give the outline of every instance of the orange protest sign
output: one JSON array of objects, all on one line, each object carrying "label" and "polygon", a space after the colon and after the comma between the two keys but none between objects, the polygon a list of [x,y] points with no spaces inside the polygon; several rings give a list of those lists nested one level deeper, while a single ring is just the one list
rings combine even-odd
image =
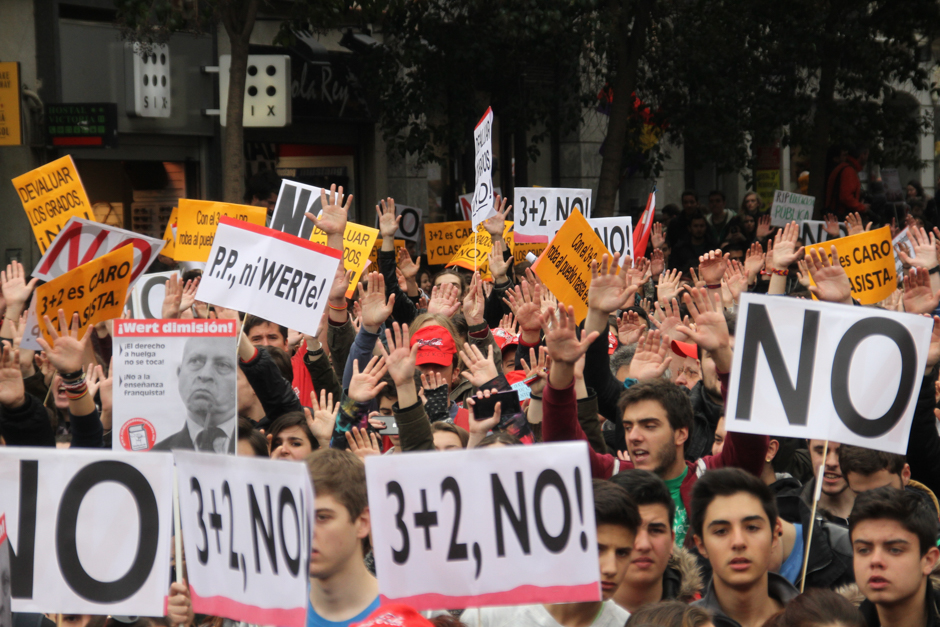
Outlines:
[{"label": "orange protest sign", "polygon": [[443,222],[424,225],[426,252],[426,261],[428,265],[439,265],[448,264],[457,253],[463,243],[472,233],[471,221],[455,221],[453,222]]},{"label": "orange protest sign", "polygon": [[897,288],[897,274],[890,227],[886,226],[881,228],[805,247],[806,255],[813,247],[820,253],[830,257],[830,247],[835,246],[839,259],[852,284],[852,296],[863,305],[876,304],[891,295]]},{"label": "orange protest sign", "polygon": [[[124,245],[105,255],[78,267],[36,288],[36,314],[40,321],[47,315],[57,328],[57,313],[59,309],[64,310],[67,324],[71,324],[73,315],[78,312],[80,325],[79,338],[83,338],[89,327],[99,322],[121,317],[133,269],[133,245]],[[43,323],[40,328],[47,342],[51,342],[51,338]]]},{"label": "orange protest sign", "polygon": [[[372,271],[378,271],[378,263],[377,256],[378,252],[381,248],[384,239],[380,238],[375,241],[375,242],[370,252],[369,259],[375,267]],[[406,247],[406,241],[402,239],[395,239],[394,244],[395,250]]]},{"label": "orange protest sign", "polygon": [[178,261],[207,262],[211,251],[215,233],[221,217],[225,216],[260,226],[265,226],[267,211],[265,207],[260,207],[218,202],[184,199],[180,199],[177,211],[177,232],[174,259]]},{"label": "orange protest sign", "polygon": [[71,217],[83,218],[90,221],[97,221],[72,158],[67,155],[11,180],[17,191],[32,228],[41,252],[44,253]]},{"label": "orange protest sign", "polygon": [[172,211],[163,236],[165,244],[161,254],[174,260],[176,238],[175,233],[177,227],[178,211],[178,207],[174,207]]},{"label": "orange protest sign", "polygon": [[[362,275],[368,265],[370,253],[374,248],[379,233],[378,229],[372,228],[348,221],[343,235],[343,262],[345,270],[353,270],[354,273],[345,296],[351,299]],[[326,246],[328,238],[326,232],[314,227],[309,240]]]},{"label": "orange protest sign", "polygon": [[514,264],[518,264],[526,260],[527,254],[530,252],[537,257],[547,248],[547,243],[532,243],[514,242],[513,252],[514,258]]},{"label": "orange protest sign", "polygon": [[609,253],[603,243],[580,212],[574,209],[547,247],[532,266],[533,271],[558,300],[560,304],[574,307],[576,319],[579,323],[585,318],[588,310],[588,290],[591,280],[590,264],[592,260]]},{"label": "orange protest sign", "polygon": [[[492,239],[490,235],[485,229],[483,223],[480,223],[476,232],[465,239],[456,253],[447,265],[450,266],[454,265],[468,269],[479,271],[483,280],[492,280],[488,265],[488,256],[492,249]],[[513,221],[505,221],[504,226],[503,237],[511,253],[514,244],[513,237]]]}]

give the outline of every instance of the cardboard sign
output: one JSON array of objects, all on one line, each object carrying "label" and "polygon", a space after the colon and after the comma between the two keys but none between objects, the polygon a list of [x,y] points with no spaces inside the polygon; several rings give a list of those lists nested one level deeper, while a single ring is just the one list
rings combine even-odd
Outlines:
[{"label": "cardboard sign", "polygon": [[632,219],[629,215],[620,217],[600,218],[591,218],[587,220],[589,224],[611,254],[619,253],[622,259],[626,256],[633,257],[633,238]]},{"label": "cardboard sign", "polygon": [[492,174],[493,164],[492,141],[492,130],[494,117],[492,109],[488,108],[484,115],[478,123],[474,131],[475,163],[475,189],[472,203],[471,216],[471,221],[474,228],[488,218],[495,214],[493,194]]},{"label": "cardboard sign", "polygon": [[229,218],[256,225],[264,226],[266,218],[266,208],[226,203],[184,199],[180,199],[178,209],[176,246],[173,258],[178,261],[207,262],[212,249],[215,232],[223,217]]},{"label": "cardboard sign", "polygon": [[161,273],[154,273],[143,275],[140,282],[132,288],[128,306],[132,318],[141,319],[158,319],[162,317],[162,308],[166,290],[165,285],[173,274],[181,275],[180,271],[169,271]]},{"label": "cardboard sign", "polygon": [[95,221],[94,213],[72,158],[68,155],[31,171],[12,180],[28,218],[41,252],[44,253],[71,217],[77,217]]},{"label": "cardboard sign", "polygon": [[792,221],[801,222],[812,219],[815,197],[779,190],[775,190],[770,212],[772,226],[784,226]]},{"label": "cardboard sign", "polygon": [[590,218],[592,193],[590,189],[544,188],[515,188],[514,212],[516,239],[521,243],[529,243],[533,242],[546,243],[555,235],[574,210],[578,210],[585,218]]},{"label": "cardboard sign", "polygon": [[[418,243],[420,241],[423,218],[421,209],[395,203],[396,217],[401,216],[399,227],[395,234],[395,239],[404,239]],[[379,225],[379,219],[377,214],[375,224],[377,229]]]},{"label": "cardboard sign", "polygon": [[[137,451],[184,449],[234,454],[237,443],[237,400],[236,323],[232,320],[118,320],[114,322],[113,450]],[[220,431],[206,432],[207,427],[217,426]]]},{"label": "cardboard sign", "polygon": [[470,221],[457,221],[453,222],[443,222],[424,225],[427,265],[441,265],[449,263],[465,241],[473,233]]},{"label": "cardboard sign", "polygon": [[165,230],[163,238],[165,245],[162,254],[171,259],[175,259],[175,254],[178,214],[178,207],[174,207],[172,211]]},{"label": "cardboard sign", "polygon": [[137,280],[156,259],[164,246],[164,241],[108,225],[79,218],[71,218],[64,228],[53,241],[33,271],[31,275],[44,281],[50,281],[92,260],[100,257],[122,246],[131,246],[133,253],[133,267],[129,283],[133,286]]},{"label": "cardboard sign", "polygon": [[223,217],[217,232],[210,259],[198,288],[197,300],[249,313],[310,335],[315,335],[322,317],[326,310],[329,293],[341,256],[340,252],[285,233]]},{"label": "cardboard sign", "polygon": [[194,612],[262,625],[278,625],[286,627],[305,627],[308,593],[310,547],[313,529],[313,490],[306,465],[302,463],[253,458],[204,455],[178,450],[174,455],[178,472],[181,520],[189,583]]},{"label": "cardboard sign", "polygon": [[838,239],[830,243],[819,244],[805,248],[808,256],[810,249],[815,248],[822,254],[829,256],[831,246],[835,245],[840,261],[848,276],[852,285],[852,296],[862,304],[875,304],[887,298],[897,287],[897,278],[893,246],[889,226]]},{"label": "cardboard sign", "polygon": [[283,178],[270,224],[270,228],[305,239],[310,238],[314,228],[313,223],[304,216],[308,212],[318,217],[322,209],[321,198],[322,188],[284,179]]},{"label": "cardboard sign", "polygon": [[417,609],[452,608],[539,603],[587,602],[600,600],[597,546],[590,467],[584,441],[507,449],[475,449],[465,452],[457,465],[447,453],[430,452],[419,456],[371,456],[365,461],[377,577],[382,602],[404,603]]},{"label": "cardboard sign", "polygon": [[[492,249],[492,238],[482,223],[477,228],[476,232],[467,238],[447,265],[451,267],[455,265],[473,271],[479,271],[483,280],[492,280],[488,265],[488,256]],[[513,249],[513,223],[505,220],[503,237],[511,253]]]},{"label": "cardboard sign", "polygon": [[883,310],[745,293],[741,297],[726,416],[729,431],[828,440],[905,455],[909,432],[926,362],[932,328],[931,318]]},{"label": "cardboard sign", "polygon": [[[64,310],[66,322],[70,326],[74,313],[78,313],[80,326],[79,338],[83,338],[89,327],[99,322],[121,317],[132,273],[132,247],[122,246],[108,254],[78,267],[55,279],[36,288],[36,307],[37,321],[48,315],[53,325],[58,328],[57,311]],[[47,342],[53,343],[44,324],[40,329]]]},{"label": "cardboard sign", "polygon": [[[344,247],[343,254],[343,263],[346,270],[353,270],[354,274],[351,280],[346,295],[350,299],[354,293],[363,273],[369,265],[372,250],[380,244],[378,238],[379,230],[348,221],[344,231],[343,243]],[[309,240],[326,248],[328,236],[324,231],[314,228],[311,233]]]},{"label": "cardboard sign", "polygon": [[539,277],[561,304],[574,307],[576,320],[579,324],[586,316],[588,309],[588,290],[591,280],[590,264],[595,258],[599,259],[608,252],[602,242],[579,211],[575,209],[549,244],[533,265],[532,270]]},{"label": "cardboard sign", "polygon": [[832,237],[825,229],[826,221],[804,220],[800,226],[800,240],[804,246],[809,246],[823,242],[831,241],[840,237],[848,236],[847,226],[842,222],[838,223],[840,234],[836,237]]},{"label": "cardboard sign", "polygon": [[80,449],[60,450],[37,447],[5,447],[0,468],[0,501],[7,511],[6,526],[12,550],[12,591],[14,612],[154,616],[163,616],[170,569],[173,461],[169,454],[135,455]]}]

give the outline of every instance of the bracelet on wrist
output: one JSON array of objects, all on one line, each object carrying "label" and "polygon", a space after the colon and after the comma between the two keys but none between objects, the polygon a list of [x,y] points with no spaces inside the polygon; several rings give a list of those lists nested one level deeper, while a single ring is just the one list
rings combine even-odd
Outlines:
[{"label": "bracelet on wrist", "polygon": [[67,373],[61,372],[58,373],[63,380],[66,385],[73,383],[78,383],[84,381],[85,374],[84,370],[80,370],[72,372]]},{"label": "bracelet on wrist", "polygon": [[706,289],[714,290],[721,289],[721,285],[720,283],[718,284],[707,284],[705,285]]},{"label": "bracelet on wrist", "polygon": [[780,270],[773,268],[768,269],[770,270],[762,270],[760,275],[769,276],[773,275],[782,276],[788,276],[789,270],[783,269],[785,270]]},{"label": "bracelet on wrist", "polygon": [[346,303],[341,307],[334,306],[332,303],[328,303],[329,308],[335,311],[346,311],[348,308],[348,304]]},{"label": "bracelet on wrist", "polygon": [[940,265],[936,265],[928,270],[929,275],[930,274],[935,274],[940,273]]}]

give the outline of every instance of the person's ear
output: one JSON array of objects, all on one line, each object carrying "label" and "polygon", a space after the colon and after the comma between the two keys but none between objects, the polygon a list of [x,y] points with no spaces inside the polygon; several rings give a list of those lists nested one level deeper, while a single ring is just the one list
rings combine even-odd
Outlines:
[{"label": "person's ear", "polygon": [[774,459],[779,449],[780,444],[778,440],[774,439],[770,439],[765,457],[765,462],[770,463]]},{"label": "person's ear", "polygon": [[901,473],[902,487],[908,485],[910,481],[911,477],[911,472],[909,464],[905,463]]},{"label": "person's ear", "polygon": [[780,540],[783,531],[781,519],[778,517],[773,527],[772,547],[776,545]]},{"label": "person's ear", "polygon": [[689,431],[688,427],[682,427],[674,431],[674,441],[676,446],[684,444],[688,439],[689,435]]},{"label": "person's ear", "polygon": [[699,535],[695,534],[693,538],[695,545],[698,551],[706,560],[709,559],[708,554],[702,539]]},{"label": "person's ear", "polygon": [[356,521],[357,531],[357,538],[360,540],[370,535],[371,531],[371,514],[368,506],[366,506]]},{"label": "person's ear", "polygon": [[935,546],[931,546],[922,558],[922,574],[925,576],[929,576],[933,571],[940,559],[940,550]]}]

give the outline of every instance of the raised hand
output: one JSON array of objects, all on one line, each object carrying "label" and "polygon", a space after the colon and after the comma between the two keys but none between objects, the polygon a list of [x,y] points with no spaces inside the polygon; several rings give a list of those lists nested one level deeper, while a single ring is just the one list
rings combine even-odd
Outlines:
[{"label": "raised hand", "polygon": [[479,272],[474,272],[470,286],[463,301],[463,312],[468,326],[478,325],[484,323],[484,319],[483,315],[485,303],[482,287],[482,280]]},{"label": "raised hand", "polygon": [[651,227],[650,244],[656,249],[661,249],[665,244],[665,237],[663,231],[663,226],[661,222],[654,222]]},{"label": "raised hand", "polygon": [[384,275],[374,271],[367,276],[365,281],[360,279],[359,289],[360,289],[361,323],[370,333],[376,333],[382,324],[391,316],[395,300],[395,293],[386,298],[386,292]]},{"label": "raised hand", "polygon": [[932,314],[937,308],[940,303],[940,291],[936,292],[931,288],[929,272],[918,268],[912,268],[908,274],[903,280],[904,291],[903,296],[904,310],[909,313],[926,314]]},{"label": "raised hand", "polygon": [[23,377],[19,364],[19,351],[4,342],[0,356],[0,406],[9,409],[14,409],[24,405],[26,398]]},{"label": "raised hand", "polygon": [[432,288],[431,298],[428,305],[428,313],[443,315],[448,318],[452,317],[460,308],[459,293],[459,289],[454,283],[443,283]]},{"label": "raised hand", "polygon": [[510,204],[507,208],[508,199],[496,195],[494,199],[494,205],[495,215],[488,218],[483,222],[485,230],[489,233],[493,242],[503,239],[503,233],[505,229],[505,222],[507,213],[513,208]]},{"label": "raised hand", "polygon": [[639,341],[634,357],[629,366],[628,377],[640,381],[657,379],[663,376],[671,363],[671,340],[660,332],[656,330],[652,330],[643,335]]},{"label": "raised hand", "polygon": [[[776,233],[774,240],[772,254],[772,267],[778,270],[787,270],[794,263],[803,256],[804,248],[799,245],[799,225],[795,222],[791,222]],[[771,255],[770,250],[767,255]]]},{"label": "raised hand", "polygon": [[80,328],[78,312],[73,315],[71,327],[67,324],[64,310],[58,309],[58,331],[47,315],[42,318],[46,329],[53,341],[51,347],[42,336],[36,339],[43,349],[51,363],[60,374],[66,374],[75,373],[83,370],[85,349],[91,335],[87,333],[82,339],[78,339]]},{"label": "raised hand", "polygon": [[644,285],[652,277],[650,260],[644,257],[640,257],[634,261],[629,256],[625,256],[619,264],[626,273],[627,285],[634,285],[638,288]]},{"label": "raised hand", "polygon": [[536,351],[534,347],[530,347],[530,358],[528,363],[520,357],[520,363],[525,373],[524,381],[532,380],[528,383],[531,393],[537,396],[541,395],[547,382],[548,373],[548,369],[551,363],[547,347],[541,345],[538,349],[538,356],[536,360]]},{"label": "raised hand", "polygon": [[754,283],[764,266],[765,258],[764,252],[759,242],[754,242],[746,253],[745,264],[745,270],[747,275],[748,283],[750,284]]},{"label": "raised hand", "polygon": [[510,308],[524,335],[528,333],[536,333],[541,329],[538,319],[541,309],[540,289],[536,286],[531,286],[527,280],[523,279],[520,284],[515,285],[512,289],[507,290],[504,301]]},{"label": "raised hand", "polygon": [[431,372],[427,374],[422,373],[420,377],[422,385],[422,389],[426,391],[434,390],[446,385],[447,385],[447,382],[443,376],[438,372]]},{"label": "raised hand", "polygon": [[370,401],[376,397],[380,391],[386,387],[387,383],[381,380],[388,369],[384,357],[374,356],[360,373],[358,360],[353,361],[353,375],[348,386],[347,395],[353,402],[364,403]]},{"label": "raised hand", "polygon": [[769,236],[772,229],[770,215],[765,215],[757,219],[756,236],[759,239],[763,239]]},{"label": "raised hand", "polygon": [[696,271],[695,267],[690,267],[689,272],[692,279],[692,282],[695,287],[704,287],[708,284],[704,281]]},{"label": "raised hand", "polygon": [[347,271],[344,267],[342,263],[339,263],[329,292],[329,302],[337,306],[346,306],[346,294],[355,271],[351,270]]},{"label": "raised hand", "polygon": [[476,400],[481,400],[485,398],[489,398],[498,392],[495,388],[491,390],[479,390],[474,397],[472,396],[467,399],[466,405],[468,412],[468,423],[471,439],[468,443],[468,448],[472,448],[481,440],[486,436],[488,432],[496,428],[499,424],[501,416],[501,403],[497,402],[495,405],[494,415],[486,419],[478,420],[475,417],[475,408]]},{"label": "raised hand", "polygon": [[386,338],[389,349],[386,353],[384,346],[380,346],[385,358],[389,373],[397,387],[409,384],[414,385],[413,379],[415,367],[415,361],[419,344],[410,345],[410,336],[407,324],[401,325],[394,321],[391,329],[386,328]]},{"label": "raised hand", "polygon": [[14,259],[7,267],[5,271],[0,271],[0,289],[2,289],[2,295],[6,302],[7,308],[5,315],[11,321],[15,320],[22,312],[30,296],[38,281],[36,277],[26,282],[26,275],[23,265]]},{"label": "raised hand", "polygon": [[379,219],[379,230],[383,243],[387,240],[393,240],[398,230],[402,216],[396,216],[395,200],[390,197],[385,200],[380,200],[378,205],[376,205],[376,209]]},{"label": "raised hand", "polygon": [[806,258],[807,268],[814,284],[808,288],[819,300],[838,303],[852,304],[851,287],[850,281],[840,262],[835,245],[831,245],[831,257],[820,253],[816,248],[810,249],[810,255]]},{"label": "raised hand", "polygon": [[824,216],[825,224],[824,229],[832,239],[840,237],[840,231],[838,219],[834,214],[830,213]]},{"label": "raised hand", "polygon": [[478,347],[468,342],[463,345],[460,351],[461,359],[468,369],[461,373],[473,386],[479,388],[499,376],[495,363],[493,355],[493,348],[492,344],[488,345],[488,351],[485,357]]},{"label": "raised hand", "polygon": [[343,186],[337,188],[335,184],[330,187],[329,194],[326,189],[321,189],[321,213],[319,217],[308,212],[304,214],[318,228],[323,231],[329,236],[334,235],[342,236],[345,230],[349,209],[354,196],[350,194],[344,201]]},{"label": "raised hand", "polygon": [[501,240],[494,240],[491,251],[488,256],[489,269],[493,276],[495,283],[501,283],[505,281],[508,275],[508,271],[509,267],[512,262],[512,257],[508,260],[504,259],[504,242]]},{"label": "raised hand", "polygon": [[675,299],[670,302],[667,301],[662,307],[657,303],[655,312],[651,320],[653,325],[663,334],[676,341],[688,342],[689,339],[687,335],[679,331],[678,327],[683,323],[680,314],[679,302]]},{"label": "raised hand", "polygon": [[699,258],[699,273],[703,281],[708,285],[718,285],[725,274],[730,256],[730,254],[722,255],[720,248],[709,252]]},{"label": "raised hand", "polygon": [[183,289],[179,307],[179,312],[184,312],[188,310],[193,306],[198,288],[201,281],[201,276],[197,276],[196,278],[187,281]]},{"label": "raised hand", "polygon": [[618,339],[621,345],[629,345],[637,343],[648,328],[644,320],[642,320],[636,311],[626,311],[618,320],[617,326],[618,328]]},{"label": "raised hand", "polygon": [[319,403],[315,391],[311,391],[310,395],[311,403],[311,408],[304,408],[307,425],[311,432],[319,443],[321,448],[328,448],[333,432],[339,407],[339,402],[334,403],[332,393],[327,394],[325,390],[321,390]]},{"label": "raised hand", "polygon": [[809,272],[805,259],[798,260],[798,266],[797,277],[800,284],[807,290],[811,285]]},{"label": "raised hand", "polygon": [[729,264],[724,276],[724,284],[726,284],[732,298],[735,303],[739,301],[741,293],[747,290],[748,281],[743,266],[739,262],[732,260]]},{"label": "raised hand", "polygon": [[183,287],[178,274],[174,273],[169,278],[165,284],[165,295],[161,311],[162,318],[167,319],[174,319],[179,317],[183,292]]},{"label": "raised hand", "polygon": [[113,355],[106,375],[103,368],[100,364],[95,366],[95,374],[98,384],[98,391],[101,404],[101,412],[110,412],[113,407]]},{"label": "raised hand", "polygon": [[673,299],[677,296],[681,279],[681,273],[676,269],[672,269],[661,274],[657,286],[657,299],[660,304],[666,303]]},{"label": "raised hand", "polygon": [[397,249],[398,267],[407,280],[414,281],[420,269],[420,265],[421,257],[419,256],[416,260],[412,260],[410,255],[407,250],[403,248]]},{"label": "raised hand", "polygon": [[560,305],[554,313],[548,312],[541,314],[540,319],[549,355],[554,363],[564,363],[573,367],[578,360],[587,350],[590,345],[600,334],[596,331],[583,334],[579,341],[576,334],[577,323],[575,321],[574,308]]},{"label": "raised hand", "polygon": [[607,254],[603,255],[599,264],[597,259],[591,261],[591,282],[588,292],[588,304],[590,308],[608,315],[622,308],[635,294],[638,288],[634,285],[628,285],[625,274],[619,266],[619,253],[615,253],[611,259]]},{"label": "raised hand", "polygon": [[928,270],[932,269],[938,265],[938,261],[935,243],[935,237],[933,233],[928,234],[924,228],[919,226],[913,225],[908,228],[908,236],[911,242],[913,249],[913,257],[909,256],[903,249],[899,249],[898,253],[902,262],[911,266]]},{"label": "raised hand", "polygon": [[684,299],[695,325],[681,325],[676,329],[685,334],[696,344],[703,349],[709,351],[715,362],[719,372],[726,373],[730,371],[732,354],[730,347],[730,336],[726,319],[723,312],[719,294],[710,294],[704,290],[694,288],[687,291]]},{"label": "raised hand", "polygon": [[872,223],[870,222],[865,226],[859,213],[855,212],[856,213],[847,213],[845,220],[847,231],[849,236],[862,233],[871,229]]},{"label": "raised hand", "polygon": [[366,428],[352,427],[345,435],[351,453],[364,460],[368,455],[381,455],[381,449],[376,434],[368,432]]},{"label": "raised hand", "polygon": [[665,270],[665,258],[662,250],[655,247],[651,253],[650,270],[651,277],[658,278]]},{"label": "raised hand", "polygon": [[186,627],[193,624],[195,617],[192,607],[189,587],[185,580],[181,582],[175,582],[171,583],[167,600],[167,618],[169,623],[175,627]]},{"label": "raised hand", "polygon": [[514,317],[512,313],[510,313],[503,316],[499,324],[499,328],[503,329],[513,334],[518,334],[518,324],[514,321]]}]

